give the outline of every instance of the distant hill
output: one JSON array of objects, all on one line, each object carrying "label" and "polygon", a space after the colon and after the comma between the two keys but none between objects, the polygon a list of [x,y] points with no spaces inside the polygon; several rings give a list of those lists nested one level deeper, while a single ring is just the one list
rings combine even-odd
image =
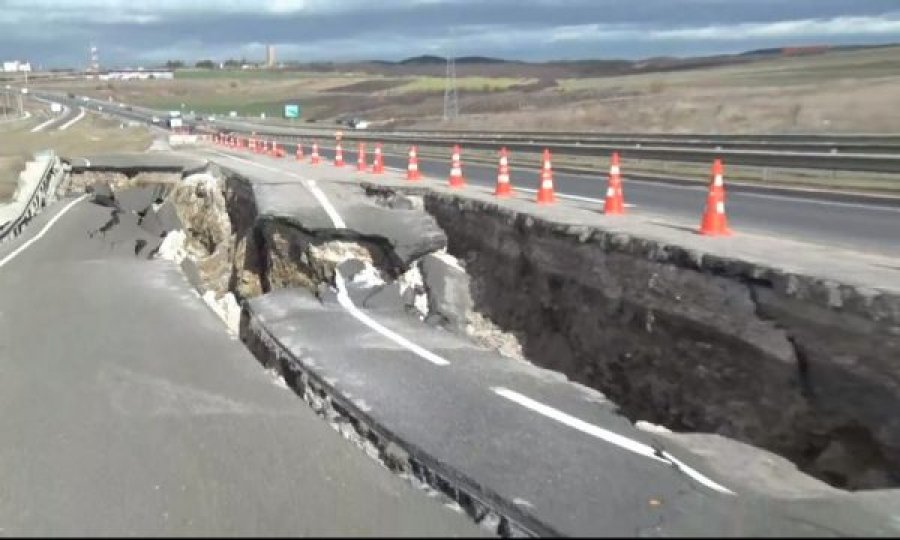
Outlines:
[{"label": "distant hill", "polygon": [[[398,65],[420,65],[445,64],[447,60],[445,57],[430,55],[423,55],[421,56],[411,57],[395,63]],[[455,64],[493,64],[516,63],[521,63],[498,58],[478,56],[465,56],[455,58]],[[389,64],[391,62],[378,62]]]}]

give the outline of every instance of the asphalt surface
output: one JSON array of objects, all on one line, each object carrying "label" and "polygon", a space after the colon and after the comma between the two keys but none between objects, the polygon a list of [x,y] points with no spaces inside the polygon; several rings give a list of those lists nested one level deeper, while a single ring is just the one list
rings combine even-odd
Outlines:
[{"label": "asphalt surface", "polygon": [[126,213],[113,220],[110,209],[83,200],[70,207],[68,199],[46,209],[19,238],[0,246],[0,430],[6,443],[0,446],[0,533],[12,535],[380,535],[477,535],[482,532],[467,519],[407,484],[345,441],[292,393],[274,380],[197,296],[177,267],[168,261],[136,259],[136,239],[147,236]]},{"label": "asphalt surface", "polygon": [[[315,296],[301,289],[281,289],[251,300],[247,308],[264,333],[288,353],[291,371],[304,370],[341,401],[344,407],[417,452],[416,457],[479,496],[488,499],[532,531],[540,534],[645,536],[718,535],[825,535],[892,534],[899,526],[850,497],[813,494],[797,499],[780,498],[761,491],[736,489],[709,468],[704,459],[632,426],[602,395],[567,381],[555,373],[497,356],[453,334],[427,326],[404,313],[400,304],[368,302],[372,291],[361,291],[348,279],[344,300],[336,291]],[[213,160],[252,179],[257,194],[279,185],[278,198],[271,193],[257,202],[260,215],[289,217],[300,222],[306,231],[330,233],[345,224],[364,236],[386,226],[360,217],[359,199],[348,195],[354,188],[316,179],[315,171],[295,172],[292,162],[245,154],[233,157],[211,151]]]}]

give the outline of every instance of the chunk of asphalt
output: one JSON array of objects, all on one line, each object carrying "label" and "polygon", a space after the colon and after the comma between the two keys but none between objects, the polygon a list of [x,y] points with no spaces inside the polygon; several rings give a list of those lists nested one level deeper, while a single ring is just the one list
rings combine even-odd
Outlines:
[{"label": "chunk of asphalt", "polygon": [[195,262],[186,256],[181,263],[180,266],[189,283],[202,295],[206,292],[199,270]]},{"label": "chunk of asphalt", "polygon": [[403,310],[405,306],[403,298],[400,291],[400,286],[398,282],[393,282],[380,287],[366,297],[362,304],[364,308],[375,310],[392,310],[396,311]]},{"label": "chunk of asphalt", "polygon": [[151,210],[141,217],[138,223],[141,228],[151,235],[158,237],[163,237],[169,230],[164,226],[163,222],[158,213]]},{"label": "chunk of asphalt", "polygon": [[89,189],[93,195],[92,201],[95,203],[103,206],[112,207],[116,206],[116,197],[111,187],[106,182],[98,181]]},{"label": "chunk of asphalt", "polygon": [[473,307],[469,286],[470,278],[464,270],[454,263],[452,258],[435,254],[429,254],[421,258],[421,271],[425,286],[429,293],[429,311],[438,313],[444,317],[450,327],[456,330],[464,329],[467,319],[467,315]]},{"label": "chunk of asphalt", "polygon": [[155,214],[159,221],[162,227],[166,232],[174,230],[183,229],[184,227],[178,215],[178,213],[174,203],[170,200],[164,202],[157,208],[155,212],[148,212],[148,216],[151,213]]},{"label": "chunk of asphalt", "polygon": [[423,211],[415,210],[388,209],[367,201],[364,203],[349,205],[343,210],[348,219],[348,227],[368,235],[376,236],[386,239],[390,244],[394,253],[403,267],[407,268],[414,260],[427,254],[444,248],[447,243],[447,236],[431,216]]},{"label": "chunk of asphalt", "polygon": [[365,262],[351,258],[340,263],[337,267],[337,269],[344,278],[348,280],[353,280],[354,276],[365,269]]},{"label": "chunk of asphalt", "polygon": [[121,209],[125,211],[131,211],[137,213],[143,213],[149,209],[155,202],[161,198],[162,193],[162,186],[156,185],[152,186],[144,186],[132,187],[121,190],[116,194],[116,199]]},{"label": "chunk of asphalt", "polygon": [[325,282],[320,282],[317,287],[316,295],[322,303],[333,303],[337,302],[337,294],[335,290]]}]

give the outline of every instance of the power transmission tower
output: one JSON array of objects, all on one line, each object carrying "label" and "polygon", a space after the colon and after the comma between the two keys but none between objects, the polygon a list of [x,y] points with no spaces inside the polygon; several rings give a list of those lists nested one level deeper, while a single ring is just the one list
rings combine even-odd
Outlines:
[{"label": "power transmission tower", "polygon": [[459,113],[459,108],[457,87],[456,80],[455,59],[451,50],[447,57],[444,102],[443,120],[446,121],[456,119]]},{"label": "power transmission tower", "polygon": [[98,49],[92,42],[90,45],[90,61],[88,71],[94,73],[99,73],[100,68],[99,61],[99,54]]}]

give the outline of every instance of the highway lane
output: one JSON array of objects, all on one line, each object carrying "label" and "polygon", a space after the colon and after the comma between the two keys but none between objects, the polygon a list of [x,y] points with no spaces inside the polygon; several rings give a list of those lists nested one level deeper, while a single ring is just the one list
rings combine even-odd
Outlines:
[{"label": "highway lane", "polygon": [[[78,110],[63,104],[63,110],[61,113],[57,114],[49,112],[50,116],[48,119],[34,127],[31,131],[33,133],[58,129],[62,129],[61,126],[64,126],[78,115]],[[48,104],[48,111],[49,109],[49,102]]]},{"label": "highway lane", "polygon": [[[778,236],[786,236],[816,243],[893,256],[900,256],[900,240],[897,235],[900,225],[900,205],[834,201],[812,195],[803,197],[732,190],[727,193],[726,207],[731,227],[738,233],[742,231]],[[708,192],[706,186],[693,186],[629,179],[628,170],[623,170],[625,201],[636,206],[628,211],[657,214],[682,226],[698,227]],[[559,193],[596,199],[600,211],[606,187],[606,173],[590,176],[562,173],[554,173],[554,183]],[[466,163],[463,153],[463,169],[468,183],[492,187],[496,182],[496,166]],[[537,189],[540,169],[537,165],[526,166],[516,163],[514,154],[511,159],[513,187]],[[449,158],[445,161],[424,157],[419,158],[420,170],[426,175],[441,179],[448,178],[450,167]],[[386,155],[385,166],[406,170],[406,156]],[[345,161],[354,164],[355,152],[344,152]],[[325,148],[320,152],[329,159],[333,159],[333,149]]]},{"label": "highway lane", "polygon": [[0,247],[0,430],[7,444],[0,445],[0,531],[10,535],[154,535],[316,535],[359,536],[479,535],[481,531],[464,516],[448,509],[387,471],[337,434],[290,391],[271,377],[196,295],[177,266],[167,261],[137,259],[135,238],[146,238],[132,214],[121,214],[116,224],[109,209],[85,201],[64,201],[47,209],[30,224],[24,235]]}]

